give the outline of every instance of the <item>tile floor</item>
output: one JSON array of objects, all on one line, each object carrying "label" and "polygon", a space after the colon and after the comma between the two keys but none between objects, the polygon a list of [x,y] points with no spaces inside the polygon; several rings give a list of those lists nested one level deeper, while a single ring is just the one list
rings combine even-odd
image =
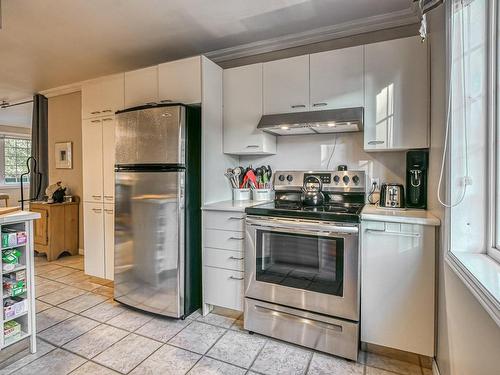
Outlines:
[{"label": "tile floor", "polygon": [[242,315],[220,309],[204,318],[197,312],[183,321],[158,317],[136,312],[112,301],[112,282],[84,275],[82,256],[72,256],[48,263],[44,257],[36,257],[36,279],[38,350],[37,354],[29,354],[26,349],[0,364],[0,374],[75,375],[91,374],[96,375],[128,374],[137,375],[155,374],[236,375],[342,374],[357,375],[386,375],[397,374],[428,375],[432,372],[417,365],[361,351],[358,363],[348,361],[258,335],[250,335],[243,329]]}]

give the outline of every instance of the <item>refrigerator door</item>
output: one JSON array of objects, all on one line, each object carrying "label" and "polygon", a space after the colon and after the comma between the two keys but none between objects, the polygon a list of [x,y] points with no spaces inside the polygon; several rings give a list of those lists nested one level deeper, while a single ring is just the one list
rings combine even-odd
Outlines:
[{"label": "refrigerator door", "polygon": [[119,112],[116,116],[117,121],[116,130],[116,157],[115,164],[120,165],[170,164],[179,165],[184,165],[185,161],[184,153],[185,137],[185,108],[181,106],[160,106],[149,108]]},{"label": "refrigerator door", "polygon": [[116,171],[115,226],[114,291],[115,300],[142,310],[173,317],[180,317],[184,315],[184,191],[185,171],[181,169],[162,171],[150,169],[138,171]]}]

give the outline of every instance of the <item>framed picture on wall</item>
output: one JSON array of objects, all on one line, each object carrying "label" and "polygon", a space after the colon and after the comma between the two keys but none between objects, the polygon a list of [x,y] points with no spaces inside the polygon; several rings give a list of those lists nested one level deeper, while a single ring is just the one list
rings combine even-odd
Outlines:
[{"label": "framed picture on wall", "polygon": [[72,169],[72,142],[56,142],[55,145],[55,163],[57,169]]}]

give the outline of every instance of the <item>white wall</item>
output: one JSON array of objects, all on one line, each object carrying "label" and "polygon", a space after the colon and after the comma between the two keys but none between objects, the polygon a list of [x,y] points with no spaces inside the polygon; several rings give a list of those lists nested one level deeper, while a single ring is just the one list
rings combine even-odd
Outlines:
[{"label": "white wall", "polygon": [[[277,136],[277,155],[262,157],[248,156],[240,157],[240,162],[243,166],[251,163],[254,167],[269,164],[274,170],[293,169],[323,169],[336,170],[339,164],[347,164],[349,170],[365,170],[368,176],[380,177],[381,182],[391,182],[404,183],[405,173],[405,152],[387,152],[367,153],[363,151],[363,132],[357,133],[348,133],[300,136]],[[328,165],[331,154],[335,146],[335,152]],[[336,136],[338,141],[334,147]],[[367,180],[369,185],[369,177]]]},{"label": "white wall", "polygon": [[[442,226],[439,243],[438,272],[438,305],[437,362],[441,375],[489,375],[498,374],[500,370],[500,357],[498,353],[500,346],[500,329],[490,317],[463,283],[447,265],[444,260],[444,255],[446,247],[444,230]],[[432,93],[431,114],[431,140],[429,186],[429,209],[444,222],[444,211],[437,201],[436,194],[445,125],[445,60],[444,9],[441,7],[433,12],[430,20],[431,40],[431,59],[432,63],[431,78]]]}]

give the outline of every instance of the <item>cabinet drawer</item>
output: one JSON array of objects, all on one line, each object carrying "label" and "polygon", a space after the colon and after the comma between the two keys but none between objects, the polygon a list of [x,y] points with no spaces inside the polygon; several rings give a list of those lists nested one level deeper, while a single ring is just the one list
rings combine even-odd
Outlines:
[{"label": "cabinet drawer", "polygon": [[244,285],[244,273],[242,272],[226,270],[205,266],[203,278],[204,278],[204,303],[223,307],[240,311],[243,311]]},{"label": "cabinet drawer", "polygon": [[244,234],[243,232],[227,231],[218,230],[210,229],[205,229],[204,234],[204,247],[208,247],[213,248],[230,250],[237,251],[243,251]]},{"label": "cabinet drawer", "polygon": [[209,229],[214,229],[230,231],[244,231],[245,215],[243,212],[212,211],[204,211],[204,228]]},{"label": "cabinet drawer", "polygon": [[214,249],[210,248],[204,248],[204,266],[218,267],[230,270],[243,271],[244,269],[244,259],[243,252],[237,252],[229,250]]}]

